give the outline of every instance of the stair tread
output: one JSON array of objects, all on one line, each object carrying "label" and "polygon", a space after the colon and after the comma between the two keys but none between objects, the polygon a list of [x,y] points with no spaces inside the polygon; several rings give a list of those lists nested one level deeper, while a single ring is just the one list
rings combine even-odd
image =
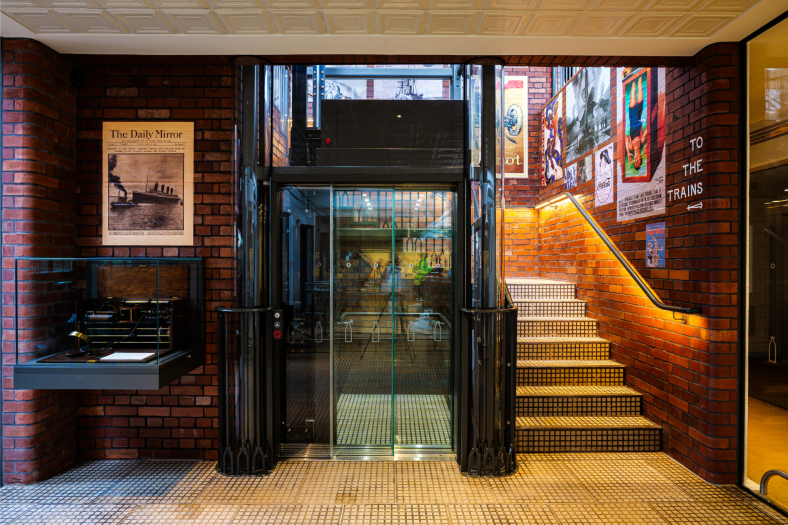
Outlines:
[{"label": "stair tread", "polygon": [[520,397],[581,397],[604,396],[642,396],[642,394],[628,387],[622,386],[518,386],[516,389],[516,395]]},{"label": "stair tread", "polygon": [[579,316],[577,317],[519,317],[518,321],[550,322],[560,321],[561,322],[575,322],[580,321],[587,322],[591,322],[598,323],[597,319],[584,316]]},{"label": "stair tread", "polygon": [[517,360],[517,368],[626,368],[626,365],[613,360],[586,360],[569,359],[565,360]]},{"label": "stair tread", "polygon": [[577,416],[526,417],[522,416],[516,418],[516,426],[517,430],[544,429],[595,429],[599,428],[632,429],[660,429],[660,426],[641,416],[589,416],[585,417]]},{"label": "stair tread", "polygon": [[562,336],[558,336],[554,337],[518,337],[517,343],[531,344],[532,343],[610,343],[609,340],[599,337],[584,337]]}]

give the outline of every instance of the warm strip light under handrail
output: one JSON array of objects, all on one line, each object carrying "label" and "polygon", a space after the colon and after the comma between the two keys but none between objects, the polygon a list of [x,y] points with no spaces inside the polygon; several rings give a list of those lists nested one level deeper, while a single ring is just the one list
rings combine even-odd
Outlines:
[{"label": "warm strip light under handrail", "polygon": [[627,259],[623,256],[597,223],[571,193],[564,193],[544,204],[548,205],[567,198],[571,201],[580,213],[599,236],[618,260],[624,267],[627,272],[655,306],[663,310],[689,315],[693,314],[697,315],[702,313],[702,309],[700,306],[690,307],[683,307],[668,305],[663,303],[643,280],[640,276],[636,269],[632,267]]}]

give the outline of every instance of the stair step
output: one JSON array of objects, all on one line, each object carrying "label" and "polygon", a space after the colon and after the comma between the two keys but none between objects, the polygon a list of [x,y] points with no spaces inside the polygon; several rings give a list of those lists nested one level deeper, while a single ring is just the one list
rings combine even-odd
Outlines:
[{"label": "stair step", "polygon": [[623,386],[519,386],[516,390],[516,412],[518,416],[527,417],[574,416],[640,416],[642,403],[642,395],[633,389]]},{"label": "stair step", "polygon": [[517,360],[528,360],[549,359],[556,360],[609,359],[611,342],[599,337],[519,337],[517,343]]},{"label": "stair step", "polygon": [[597,320],[589,317],[533,317],[525,319],[521,318],[517,320],[517,337],[558,337],[562,336],[579,337],[597,337]]},{"label": "stair step", "polygon": [[570,282],[549,280],[545,279],[525,279],[511,278],[506,280],[506,283],[513,300],[534,299],[572,299],[576,298],[576,285]]},{"label": "stair step", "polygon": [[585,317],[586,311],[586,302],[578,299],[522,299],[518,300],[513,300],[518,309],[518,318],[539,317]]},{"label": "stair step", "polygon": [[642,417],[516,417],[516,439],[518,452],[523,453],[607,452],[652,452],[661,450],[661,427]]},{"label": "stair step", "polygon": [[519,360],[517,364],[516,379],[518,386],[620,386],[624,384],[626,365],[610,360]]}]

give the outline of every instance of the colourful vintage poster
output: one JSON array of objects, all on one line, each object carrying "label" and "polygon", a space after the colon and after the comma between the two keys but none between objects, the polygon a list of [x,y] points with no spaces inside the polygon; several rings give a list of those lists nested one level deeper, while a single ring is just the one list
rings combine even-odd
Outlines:
[{"label": "colourful vintage poster", "polygon": [[527,122],[528,116],[527,93],[528,78],[524,76],[506,76],[504,88],[505,94],[504,113],[505,165],[505,173],[507,177],[518,178],[528,178],[527,163]]},{"label": "colourful vintage poster", "polygon": [[542,150],[544,157],[543,177],[542,185],[545,186],[563,177],[564,132],[563,128],[562,103],[563,93],[559,93],[544,109],[542,113],[542,139],[543,143]]},{"label": "colourful vintage poster", "polygon": [[617,68],[617,84],[618,146],[618,163],[617,221],[623,221],[663,214],[665,210],[665,172],[666,168],[665,137],[665,70],[661,68]]},{"label": "colourful vintage poster", "polygon": [[646,266],[650,268],[661,268],[665,266],[665,222],[647,224],[646,231]]},{"label": "colourful vintage poster", "polygon": [[614,143],[607,146],[596,151],[594,156],[595,160],[596,181],[595,188],[595,206],[600,206],[612,203],[614,194],[614,165],[615,161],[614,154]]},{"label": "colourful vintage poster", "polygon": [[600,68],[583,68],[573,77],[566,87],[566,159],[568,163],[591,151],[598,146],[611,138],[610,87],[610,68],[602,67]]}]

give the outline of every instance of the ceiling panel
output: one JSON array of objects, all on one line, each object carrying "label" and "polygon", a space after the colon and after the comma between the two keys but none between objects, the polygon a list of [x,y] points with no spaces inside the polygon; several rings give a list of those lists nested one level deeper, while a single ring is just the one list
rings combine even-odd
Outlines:
[{"label": "ceiling panel", "polygon": [[27,9],[7,8],[3,6],[2,12],[7,15],[34,33],[39,34],[80,33],[82,32],[76,27],[72,27],[62,18],[57,15],[54,11],[46,9]]},{"label": "ceiling panel", "polygon": [[732,12],[739,13],[750,8],[759,2],[759,0],[708,0],[698,7],[702,11],[711,11]]},{"label": "ceiling panel", "polygon": [[401,11],[377,10],[376,15],[377,29],[379,34],[388,35],[412,35],[423,34],[426,17],[426,11],[411,10],[407,11],[403,10]]},{"label": "ceiling panel", "polygon": [[625,25],[620,36],[624,37],[641,38],[656,38],[663,37],[671,32],[679,21],[687,15],[680,13],[653,12],[641,12],[635,14]]},{"label": "ceiling panel", "polygon": [[581,10],[587,10],[597,0],[543,0],[539,7],[539,10],[568,10],[572,11]]},{"label": "ceiling panel", "polygon": [[619,36],[619,32],[626,21],[632,17],[635,13],[607,12],[588,12],[580,20],[576,28],[573,33],[573,36],[588,37],[612,37]]},{"label": "ceiling panel", "polygon": [[125,34],[131,32],[106,11],[101,9],[66,9],[56,9],[55,12],[69,22],[69,24],[78,27],[83,32],[91,34]]},{"label": "ceiling panel", "polygon": [[428,4],[428,8],[432,10],[455,9],[474,10],[479,9],[483,1],[484,0],[429,0]]},{"label": "ceiling panel", "polygon": [[0,4],[0,9],[21,8],[34,8],[48,7],[42,0],[3,0],[2,4]]},{"label": "ceiling panel", "polygon": [[643,9],[644,7],[650,0],[596,0],[594,4],[591,5],[589,9],[597,11],[611,10],[616,11],[637,11]]},{"label": "ceiling panel", "polygon": [[113,16],[132,32],[138,34],[172,34],[178,32],[166,19],[160,12],[152,9],[137,9],[131,10],[123,9],[113,10]]},{"label": "ceiling panel", "polygon": [[326,29],[329,34],[374,34],[374,19],[371,12],[359,9],[347,9],[343,10],[331,9],[322,10],[324,16]]},{"label": "ceiling panel", "polygon": [[476,34],[488,36],[492,35],[497,36],[516,36],[521,34],[533,14],[529,12],[492,12],[483,14]]},{"label": "ceiling panel", "polygon": [[162,11],[172,25],[180,32],[184,34],[212,35],[223,34],[227,34],[227,31],[221,23],[215,13],[207,9],[166,9]]},{"label": "ceiling panel", "polygon": [[267,13],[261,9],[225,8],[215,10],[216,15],[230,34],[239,35],[250,35],[271,34],[276,33],[274,26]]},{"label": "ceiling panel", "polygon": [[483,5],[483,10],[493,9],[527,10],[536,9],[541,1],[539,0],[486,0]]},{"label": "ceiling panel", "polygon": [[427,23],[427,33],[433,35],[465,35],[473,32],[478,21],[479,15],[477,11],[451,11],[453,12],[433,13],[428,16]]},{"label": "ceiling panel", "polygon": [[221,9],[236,9],[240,8],[245,9],[261,9],[266,7],[262,0],[205,0],[209,7],[214,10]]},{"label": "ceiling panel", "polygon": [[279,33],[284,34],[300,34],[304,35],[315,34],[325,34],[325,29],[320,12],[316,9],[302,9],[278,10],[271,10],[272,17]]},{"label": "ceiling panel", "polygon": [[110,10],[125,9],[148,9],[156,6],[149,0],[94,0],[101,8]]},{"label": "ceiling panel", "polygon": [[650,2],[645,5],[642,10],[647,11],[655,10],[688,13],[693,11],[698,8],[701,4],[705,3],[709,0],[650,0]]},{"label": "ceiling panel", "polygon": [[[599,39],[622,37],[633,39],[709,39],[745,12],[748,17],[753,11],[778,0],[0,0],[0,11],[35,34],[164,34],[181,33],[189,35],[259,35],[274,34],[297,35],[407,35],[513,37],[561,38],[565,37]],[[628,54],[627,46],[622,46],[622,55]]]},{"label": "ceiling panel", "polygon": [[527,26],[525,30],[525,35],[530,36],[553,37],[559,37],[568,35],[574,28],[583,16],[583,12],[536,12]]},{"label": "ceiling panel", "polygon": [[695,13],[691,13],[684,18],[670,34],[671,37],[692,38],[706,38],[711,36],[737,15],[730,13],[714,13],[707,14]]}]

